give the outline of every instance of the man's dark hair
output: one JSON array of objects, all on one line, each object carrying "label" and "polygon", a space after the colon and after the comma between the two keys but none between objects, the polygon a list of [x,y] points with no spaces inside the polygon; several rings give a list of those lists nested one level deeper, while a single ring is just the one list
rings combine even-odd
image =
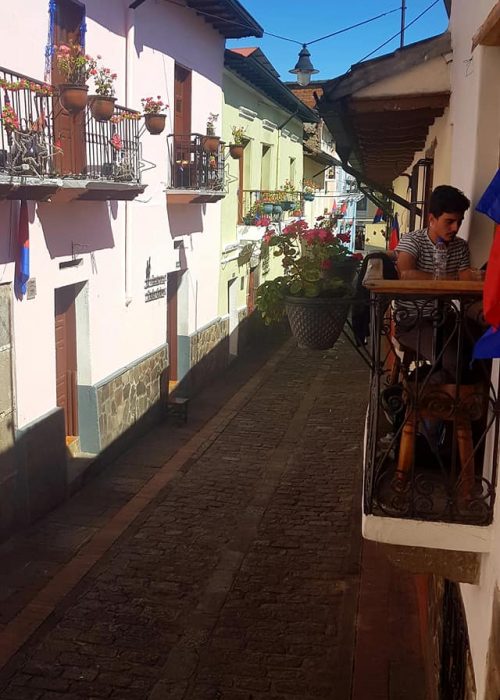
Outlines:
[{"label": "man's dark hair", "polygon": [[463,215],[470,206],[470,202],[463,192],[452,186],[446,185],[442,185],[435,188],[431,195],[429,205],[429,211],[437,218],[445,212],[450,213],[459,213]]}]

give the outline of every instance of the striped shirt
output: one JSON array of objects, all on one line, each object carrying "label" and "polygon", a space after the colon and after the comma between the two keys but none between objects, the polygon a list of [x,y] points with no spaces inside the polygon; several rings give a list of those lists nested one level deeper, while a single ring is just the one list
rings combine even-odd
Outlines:
[{"label": "striped shirt", "polygon": [[[403,235],[396,249],[396,253],[404,252],[413,256],[416,260],[416,269],[420,271],[432,274],[434,270],[434,253],[435,245],[429,236],[427,229],[421,229]],[[452,241],[447,244],[447,265],[446,269],[447,275],[456,275],[460,271],[470,268],[470,256],[468,244],[461,238],[455,237]]]},{"label": "striped shirt", "polygon": [[[396,254],[403,252],[408,253],[416,259],[416,269],[423,272],[433,274],[434,270],[434,256],[435,244],[429,237],[427,229],[419,229],[403,235],[396,249]],[[446,245],[447,257],[446,274],[452,276],[458,276],[458,272],[470,268],[470,254],[467,242],[460,238],[456,237]],[[395,310],[404,311],[410,316],[416,317],[418,307],[423,317],[431,316],[433,307],[429,302],[419,301],[407,301],[397,300]]]}]

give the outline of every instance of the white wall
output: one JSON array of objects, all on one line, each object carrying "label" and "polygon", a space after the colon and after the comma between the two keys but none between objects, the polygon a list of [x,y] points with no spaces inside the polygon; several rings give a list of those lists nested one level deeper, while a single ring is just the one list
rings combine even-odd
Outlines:
[{"label": "white wall", "polygon": [[[171,213],[167,209],[164,191],[167,177],[167,134],[173,130],[171,110],[163,136],[142,135],[142,158],[156,166],[142,175],[147,188],[134,202],[82,202],[30,204],[30,271],[37,284],[37,298],[14,302],[16,417],[17,428],[24,426],[55,407],[54,289],[71,284],[87,285],[88,327],[79,337],[79,356],[90,357],[89,366],[79,374],[80,383],[96,383],[166,343],[166,299],[145,302],[144,293],[147,260],[151,261],[151,275],[162,275],[175,270],[179,252],[174,250]],[[118,73],[117,90],[118,104],[124,104],[127,92],[127,107],[141,110],[140,97],[161,95],[166,103],[173,100],[174,60],[193,70],[192,130],[204,132],[208,112],[221,113],[224,38],[193,11],[155,0],[143,4],[135,11],[128,11],[129,0],[87,0],[86,50],[92,54],[102,54],[104,64]],[[185,236],[191,288],[199,292],[189,305],[190,317],[183,320],[189,333],[217,316],[218,243],[220,227],[220,204],[211,204],[185,212],[190,234]],[[0,6],[0,66],[43,80],[48,22],[47,3],[36,0],[25,0],[21,3],[7,3]],[[14,279],[14,254],[18,204],[0,201],[0,282],[8,282]],[[127,21],[134,23],[131,69],[126,86],[126,57]],[[131,261],[128,300],[125,288],[125,259],[126,219],[128,223],[128,252]],[[84,260],[81,266],[61,270],[58,263],[71,259],[72,250]]]}]

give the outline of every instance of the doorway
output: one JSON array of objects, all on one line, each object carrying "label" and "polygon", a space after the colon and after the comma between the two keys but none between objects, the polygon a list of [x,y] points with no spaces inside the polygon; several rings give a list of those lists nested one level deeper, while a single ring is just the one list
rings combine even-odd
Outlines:
[{"label": "doorway", "polygon": [[238,352],[238,319],[237,296],[237,278],[228,281],[228,303],[229,325],[229,356],[237,356]]},{"label": "doorway", "polygon": [[[55,142],[60,141],[61,152],[55,156],[56,169],[61,174],[81,174],[85,171],[86,159],[85,121],[86,110],[74,115],[64,111],[60,105],[58,97],[56,95],[53,99],[53,117]],[[56,0],[56,7],[54,33],[54,40],[55,46],[72,43],[82,45],[84,40],[83,29],[85,22],[85,7],[74,0]],[[55,52],[52,59],[51,74],[51,82],[55,85],[65,82],[58,69]]]},{"label": "doorway", "polygon": [[64,412],[66,436],[75,438],[78,434],[78,409],[77,386],[77,346],[75,305],[76,289],[74,285],[55,289],[55,341],[56,363],[56,398],[57,404]]},{"label": "doorway", "polygon": [[169,382],[178,382],[178,290],[180,282],[180,274],[177,272],[167,274],[167,338],[168,350],[169,372]]},{"label": "doorway", "polygon": [[175,174],[175,187],[192,187],[191,178],[192,176],[190,168],[191,160],[191,71],[176,64],[174,78],[174,152]]}]

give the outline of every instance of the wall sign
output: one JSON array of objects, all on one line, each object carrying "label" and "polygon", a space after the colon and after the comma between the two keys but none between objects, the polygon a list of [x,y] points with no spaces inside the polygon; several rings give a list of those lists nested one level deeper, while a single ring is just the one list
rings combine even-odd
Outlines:
[{"label": "wall sign", "polygon": [[148,260],[148,265],[146,269],[146,277],[144,285],[145,293],[145,301],[146,303],[166,296],[166,281],[167,277],[166,275],[150,276],[150,265]]}]

